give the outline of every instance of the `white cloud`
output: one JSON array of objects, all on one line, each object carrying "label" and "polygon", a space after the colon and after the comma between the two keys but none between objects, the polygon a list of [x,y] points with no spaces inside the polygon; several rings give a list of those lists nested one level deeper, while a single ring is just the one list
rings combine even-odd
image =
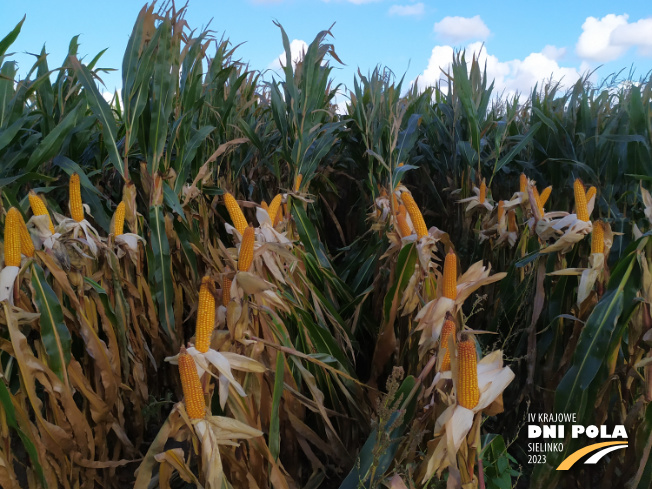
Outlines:
[{"label": "white cloud", "polygon": [[[295,64],[302,59],[304,55],[308,48],[308,44],[302,40],[295,39],[290,42],[290,47],[292,63]],[[278,69],[285,66],[286,58],[286,54],[284,50],[274,61],[269,64],[268,69]]]},{"label": "white cloud", "polygon": [[[489,83],[493,80],[495,84],[494,93],[512,95],[519,93],[527,95],[534,85],[548,80],[561,81],[564,86],[570,86],[580,78],[580,73],[576,68],[560,66],[557,60],[563,55],[565,49],[560,49],[553,46],[546,46],[541,52],[532,53],[523,59],[517,59],[506,61],[500,61],[496,56],[489,54],[481,42],[467,44],[465,57],[469,67],[474,55],[484,70],[485,62]],[[420,89],[437,84],[447,86],[447,79],[444,73],[452,72],[452,64],[454,49],[451,45],[440,45],[433,48],[427,67],[419,77],[417,82]]]},{"label": "white cloud", "polygon": [[389,10],[389,15],[402,16],[422,16],[425,12],[425,7],[424,3],[419,2],[414,4],[408,5],[392,5]]},{"label": "white cloud", "polygon": [[445,17],[439,22],[435,23],[434,30],[439,36],[454,43],[471,40],[484,40],[488,38],[490,34],[489,29],[479,15],[470,18],[462,17]]},{"label": "white cloud", "polygon": [[588,17],[582,26],[582,33],[579,38],[576,47],[577,54],[587,60],[597,62],[606,62],[615,60],[622,56],[631,48],[637,48],[640,55],[645,56],[652,56],[652,17],[641,19],[636,22],[630,23],[627,14],[621,15],[609,14],[600,19]]},{"label": "white cloud", "polygon": [[611,35],[613,31],[619,27],[627,25],[627,15],[619,15],[609,14],[601,19],[593,17],[588,17],[581,27],[583,31],[579,38],[576,47],[577,54],[581,57],[589,60],[603,62],[615,60],[624,54],[628,47],[621,45],[615,45],[611,43]]}]

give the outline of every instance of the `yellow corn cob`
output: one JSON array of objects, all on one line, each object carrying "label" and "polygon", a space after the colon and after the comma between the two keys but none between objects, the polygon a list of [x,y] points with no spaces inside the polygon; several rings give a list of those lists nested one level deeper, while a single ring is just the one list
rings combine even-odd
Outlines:
[{"label": "yellow corn cob", "polygon": [[480,186],[479,193],[479,202],[483,205],[486,199],[486,186],[485,179],[483,179]]},{"label": "yellow corn cob", "polygon": [[270,203],[268,209],[268,213],[271,221],[273,225],[276,225],[276,219],[281,205],[282,199],[282,194],[277,194]]},{"label": "yellow corn cob", "polygon": [[29,200],[33,215],[38,216],[43,215],[47,215],[49,219],[49,230],[53,235],[55,231],[49,213],[45,204],[41,198],[36,195],[33,191],[30,191],[28,195]]},{"label": "yellow corn cob", "polygon": [[75,221],[80,222],[84,220],[84,211],[82,203],[80,185],[80,181],[78,173],[74,173],[70,178],[69,185],[69,204],[71,216]]},{"label": "yellow corn cob", "polygon": [[393,191],[392,195],[392,199],[393,211],[396,212],[397,212],[399,208],[399,204],[395,194]]},{"label": "yellow corn cob", "polygon": [[211,338],[215,323],[215,298],[211,290],[212,281],[209,276],[204,276],[200,288],[199,294],[196,326],[195,339],[195,347],[200,353],[205,353],[209,350]]},{"label": "yellow corn cob", "polygon": [[406,218],[407,212],[404,205],[400,205],[398,208],[397,219],[397,224],[399,233],[403,238],[412,234],[411,230]]},{"label": "yellow corn cob", "polygon": [[224,201],[234,226],[238,231],[241,235],[247,227],[247,222],[241,209],[239,205],[233,195],[228,192],[224,194]]},{"label": "yellow corn cob", "polygon": [[548,199],[551,194],[552,188],[552,186],[547,186],[541,193],[539,198],[542,209],[545,205]]},{"label": "yellow corn cob", "polygon": [[532,189],[533,191],[533,195],[535,199],[535,203],[541,216],[545,215],[544,214],[544,210],[537,187],[533,185]]},{"label": "yellow corn cob", "polygon": [[283,220],[284,216],[284,211],[286,210],[286,206],[287,205],[284,204],[280,205],[274,221],[274,227],[275,227]]},{"label": "yellow corn cob", "polygon": [[298,174],[296,178],[295,177],[294,187],[294,191],[297,192],[301,189],[300,188],[302,182],[303,176],[302,174]]},{"label": "yellow corn cob", "polygon": [[520,193],[524,194],[527,193],[527,179],[526,174],[522,173],[520,174],[519,189]]},{"label": "yellow corn cob", "polygon": [[268,211],[268,205],[264,199],[261,203],[261,207],[265,210]]},{"label": "yellow corn cob", "polygon": [[454,300],[457,298],[457,260],[456,255],[451,249],[447,254],[445,258],[443,274],[443,297]]},{"label": "yellow corn cob", "polygon": [[243,238],[241,243],[238,262],[238,270],[244,272],[248,271],[252,263],[253,259],[254,242],[255,234],[253,226],[249,225],[245,230],[243,234]]},{"label": "yellow corn cob", "polygon": [[187,414],[192,419],[200,419],[205,417],[206,407],[203,391],[194,360],[186,351],[182,345],[178,359],[178,363],[184,398],[184,402]]},{"label": "yellow corn cob", "polygon": [[516,232],[518,231],[518,227],[516,222],[516,218],[515,211],[511,209],[508,213],[508,231],[511,232]]},{"label": "yellow corn cob", "polygon": [[222,288],[222,304],[226,307],[230,301],[230,292],[232,281],[231,279],[230,279],[226,276],[223,277]]},{"label": "yellow corn cob", "polygon": [[592,186],[587,190],[586,195],[586,197],[587,203],[596,195],[597,191],[596,187]]},{"label": "yellow corn cob", "polygon": [[479,398],[479,392],[477,372],[477,359],[475,346],[472,340],[466,338],[459,342],[457,350],[458,356],[458,374],[457,397],[457,404],[467,409],[473,409],[478,404]]},{"label": "yellow corn cob", "polygon": [[453,340],[455,337],[456,326],[451,316],[447,314],[447,318],[442,329],[441,338],[440,348],[446,348],[444,355],[441,366],[440,371],[447,371],[451,369],[450,352],[449,347],[448,349],[450,335],[453,335]]},{"label": "yellow corn cob", "polygon": [[125,210],[125,204],[122,200],[118,205],[115,211],[114,216],[113,226],[114,226],[113,232],[114,236],[118,236],[122,235],[124,230]]},{"label": "yellow corn cob", "polygon": [[585,222],[589,222],[589,216],[587,206],[587,200],[585,190],[582,182],[579,178],[574,181],[574,189],[576,210],[576,214],[578,219]]},{"label": "yellow corn cob", "polygon": [[18,216],[17,219],[19,223],[20,238],[21,244],[21,253],[27,257],[33,257],[35,250],[30,234],[27,228],[24,220],[22,214],[16,210]]},{"label": "yellow corn cob", "polygon": [[605,248],[604,239],[604,230],[603,225],[601,221],[597,221],[593,223],[591,245],[591,253],[604,253],[604,246]]},{"label": "yellow corn cob", "polygon": [[497,217],[498,222],[499,222],[504,218],[505,212],[504,205],[504,201],[502,200],[500,200],[498,204]]},{"label": "yellow corn cob", "polygon": [[20,225],[21,218],[20,213],[17,209],[12,207],[8,211],[5,218],[4,239],[4,258],[6,267],[11,266],[19,267],[21,262],[21,248]]},{"label": "yellow corn cob", "polygon": [[408,192],[404,192],[401,194],[401,198],[410,217],[413,225],[417,234],[418,239],[428,234],[428,230],[427,228],[421,212],[412,195]]}]

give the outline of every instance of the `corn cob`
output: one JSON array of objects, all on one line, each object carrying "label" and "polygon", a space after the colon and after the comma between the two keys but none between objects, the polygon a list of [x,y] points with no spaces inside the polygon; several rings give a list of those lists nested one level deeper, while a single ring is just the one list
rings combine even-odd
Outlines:
[{"label": "corn cob", "polygon": [[277,194],[270,203],[268,209],[268,213],[271,221],[273,225],[276,225],[276,219],[281,205],[282,199],[282,194]]},{"label": "corn cob", "polygon": [[232,283],[232,280],[230,279],[225,275],[223,278],[222,287],[222,304],[226,307],[230,301],[230,291]]},{"label": "corn cob", "polygon": [[394,212],[397,212],[399,208],[399,203],[394,192],[392,192],[392,204]]},{"label": "corn cob", "polygon": [[592,231],[591,248],[591,253],[604,253],[604,246],[605,248],[604,239],[604,230],[603,225],[601,221],[597,221],[593,223]]},{"label": "corn cob", "polygon": [[122,200],[118,205],[115,211],[114,215],[113,228],[114,226],[113,232],[114,236],[118,236],[122,235],[124,230],[125,210],[125,204]]},{"label": "corn cob", "polygon": [[545,206],[545,205],[551,194],[552,188],[552,186],[547,186],[541,193],[539,198],[540,200],[541,207]]},{"label": "corn cob", "polygon": [[203,391],[194,360],[186,351],[185,347],[182,346],[178,358],[178,362],[180,375],[184,397],[184,402],[187,414],[192,419],[200,419],[205,417],[206,407]]},{"label": "corn cob", "polygon": [[526,194],[527,192],[527,178],[525,174],[521,172],[519,182],[519,190],[521,194]]},{"label": "corn cob", "polygon": [[55,231],[53,224],[46,206],[42,199],[36,195],[33,191],[30,191],[28,195],[29,200],[33,215],[38,216],[43,215],[47,215],[49,219],[49,230],[53,235]]},{"label": "corn cob", "polygon": [[413,225],[417,234],[417,238],[419,239],[428,234],[427,228],[421,212],[418,207],[412,195],[408,192],[404,192],[401,194],[401,198],[410,217]]},{"label": "corn cob", "polygon": [[497,218],[498,222],[502,221],[503,217],[504,219],[505,212],[504,205],[504,201],[502,200],[500,200],[498,204],[497,214]]},{"label": "corn cob", "polygon": [[301,185],[303,177],[303,175],[299,173],[295,179],[294,186],[294,191],[297,192],[300,190]]},{"label": "corn cob", "polygon": [[453,341],[455,340],[455,336],[456,326],[449,313],[442,329],[441,338],[440,348],[445,348],[444,356],[441,364],[440,371],[447,371],[451,369],[450,352],[448,347],[449,343],[449,339],[453,334]]},{"label": "corn cob", "polygon": [[234,226],[241,235],[247,227],[247,222],[241,209],[239,205],[233,196],[233,195],[228,192],[224,194],[224,201]]},{"label": "corn cob", "polygon": [[243,234],[243,238],[241,243],[240,248],[238,263],[238,270],[244,272],[248,271],[252,263],[253,259],[254,242],[255,234],[253,226],[249,225],[245,230]]},{"label": "corn cob", "polygon": [[4,259],[6,267],[12,266],[19,267],[21,262],[21,248],[20,225],[20,213],[16,208],[12,207],[8,211],[5,218],[4,239]]},{"label": "corn cob", "polygon": [[19,223],[20,236],[21,246],[21,253],[27,257],[33,257],[35,250],[30,234],[26,226],[25,222],[21,213],[17,211],[17,219]]},{"label": "corn cob", "polygon": [[261,207],[265,210],[268,211],[268,205],[264,199],[261,203]]},{"label": "corn cob", "polygon": [[511,232],[516,232],[518,231],[518,227],[516,221],[516,217],[515,212],[513,209],[508,212],[508,231]]},{"label": "corn cob", "polygon": [[443,297],[454,300],[457,298],[457,260],[456,255],[451,249],[447,254],[445,258],[443,274]]},{"label": "corn cob", "polygon": [[81,196],[80,183],[80,179],[78,173],[73,173],[70,178],[69,185],[69,204],[71,216],[75,221],[80,222],[84,220],[84,211]]},{"label": "corn cob", "polygon": [[209,276],[204,276],[200,288],[199,294],[196,326],[195,339],[195,347],[200,353],[205,353],[209,350],[211,338],[215,323],[215,298],[211,290],[212,281]]},{"label": "corn cob", "polygon": [[586,195],[586,197],[587,203],[596,195],[597,191],[596,187],[592,186],[587,190]]},{"label": "corn cob", "polygon": [[479,191],[479,202],[483,205],[486,199],[486,186],[485,179],[483,179],[480,186]]},{"label": "corn cob", "polygon": [[574,181],[574,189],[576,209],[576,214],[578,219],[585,222],[589,222],[589,217],[587,205],[587,200],[585,190],[582,182],[579,178]]},{"label": "corn cob", "polygon": [[458,345],[457,351],[458,355],[458,373],[457,396],[457,404],[467,409],[471,409],[475,408],[479,400],[479,392],[477,372],[477,361],[476,350],[474,342],[468,338],[464,338]]},{"label": "corn cob", "polygon": [[404,205],[401,204],[398,208],[397,219],[397,224],[400,236],[404,237],[408,236],[412,234],[411,230],[406,218],[407,212]]},{"label": "corn cob", "polygon": [[285,204],[281,204],[276,215],[274,222],[274,227],[278,226],[280,222],[284,219],[284,211],[286,210],[286,206]]},{"label": "corn cob", "polygon": [[535,201],[535,203],[540,214],[542,217],[544,214],[544,210],[537,187],[533,186],[532,188]]}]

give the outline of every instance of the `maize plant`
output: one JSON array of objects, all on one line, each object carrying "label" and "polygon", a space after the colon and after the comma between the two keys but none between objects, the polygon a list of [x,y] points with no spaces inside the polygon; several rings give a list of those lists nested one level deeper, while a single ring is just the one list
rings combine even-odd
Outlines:
[{"label": "maize plant", "polygon": [[[272,78],[249,68],[228,40],[187,25],[186,8],[151,5],[139,11],[123,57],[120,92],[108,103],[97,84],[105,71],[101,54],[87,57],[74,37],[60,66],[53,66],[45,47],[29,70],[20,74],[8,49],[20,49],[22,21],[0,41],[0,404],[0,484],[1,488],[302,487],[376,488],[599,487],[649,488],[652,483],[652,244],[651,149],[652,79],[597,88],[585,77],[567,91],[548,83],[521,98],[497,95],[478,60],[456,52],[446,83],[418,92],[383,67],[355,75],[344,114],[336,111],[333,69],[342,62],[331,39],[336,27],[318,32],[300,60],[291,60],[289,35],[278,25],[286,62]],[[529,420],[540,413],[571,413],[581,426],[623,426],[628,443],[591,465],[584,458],[568,472],[555,469],[592,440],[571,437],[570,427],[558,438],[561,450],[541,450],[539,464],[529,462]]]}]

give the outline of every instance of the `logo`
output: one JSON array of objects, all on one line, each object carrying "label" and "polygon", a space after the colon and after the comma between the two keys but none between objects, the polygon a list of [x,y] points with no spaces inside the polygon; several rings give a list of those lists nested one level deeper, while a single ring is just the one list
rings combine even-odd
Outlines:
[{"label": "logo", "polygon": [[611,428],[606,425],[586,425],[578,424],[576,413],[528,413],[528,439],[532,441],[528,443],[528,464],[543,464],[548,463],[546,456],[556,452],[560,455],[565,454],[568,448],[566,444],[571,440],[578,440],[585,439],[590,443],[592,439],[598,443],[593,443],[575,451],[566,457],[558,466],[556,470],[564,471],[570,469],[582,458],[589,456],[583,464],[596,464],[607,454],[628,446],[627,434],[624,425],[616,425]]},{"label": "logo", "polygon": [[598,451],[584,462],[586,464],[595,464],[606,454],[618,449],[627,447],[628,446],[627,442],[603,442],[590,445],[579,450],[578,450],[569,456],[558,466],[556,470],[561,471],[569,470],[578,460],[592,452]]}]

